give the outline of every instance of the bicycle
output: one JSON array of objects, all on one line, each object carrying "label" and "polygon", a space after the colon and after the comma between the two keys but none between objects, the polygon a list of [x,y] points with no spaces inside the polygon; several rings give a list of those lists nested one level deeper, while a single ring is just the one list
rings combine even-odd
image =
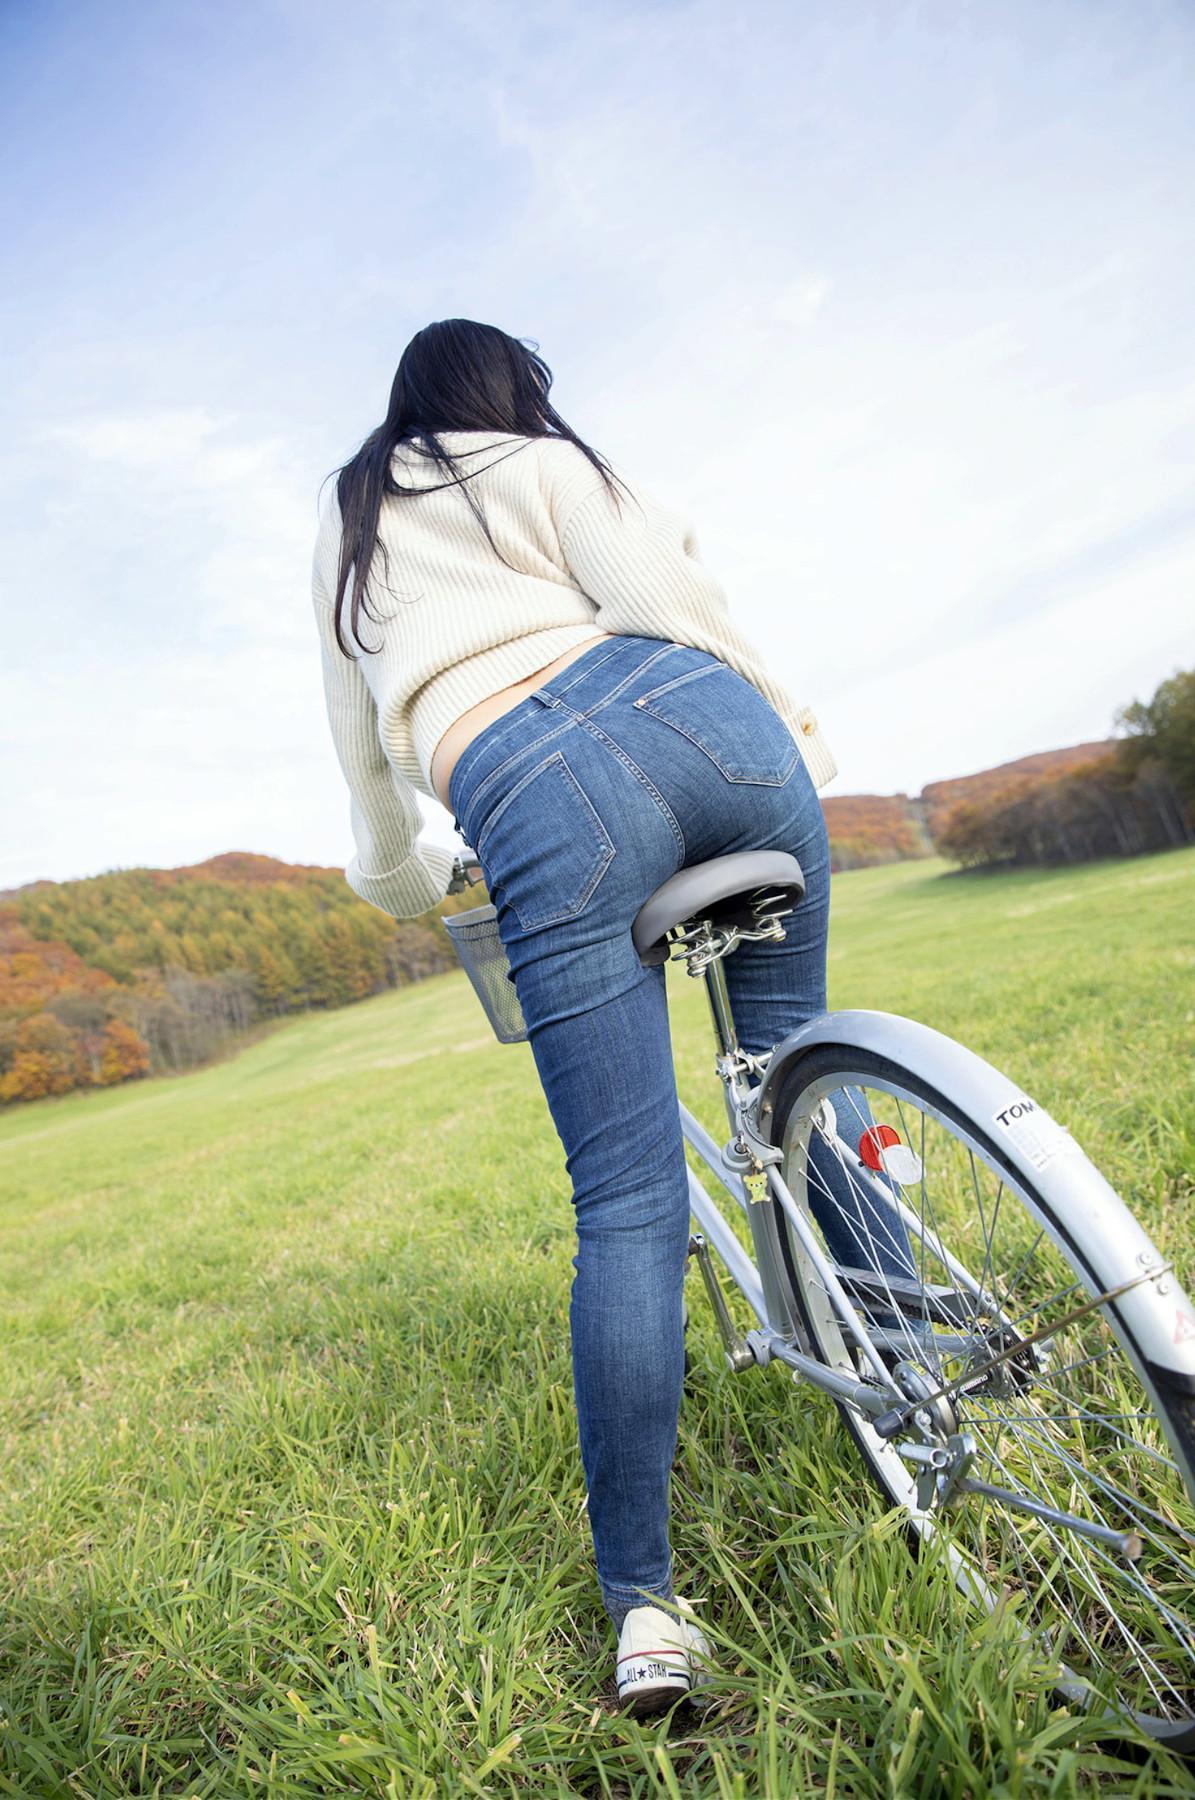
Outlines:
[{"label": "bicycle", "polygon": [[[684,1139],[745,1215],[755,1261],[690,1165],[691,1255],[700,1272],[732,1371],[778,1364],[832,1397],[880,1495],[904,1512],[912,1548],[939,1547],[964,1605],[1004,1615],[1050,1659],[1054,1686],[1070,1703],[1098,1708],[1112,1726],[1126,1717],[1178,1753],[1195,1751],[1195,1313],[1167,1262],[1073,1137],[1011,1079],[937,1030],[895,1015],[859,1010],[825,1013],[786,1035],[762,1058],[739,1047],[721,963],[743,940],[784,938],[782,922],[805,894],[799,862],[783,852],[749,850],[683,868],[649,896],[633,922],[633,943],[644,965],[679,959],[707,988],[730,1136],[721,1147],[681,1102]],[[527,1036],[492,904],[443,918],[499,1040]],[[836,1261],[826,1246],[827,1157],[859,1202],[849,1226],[858,1259]],[[896,1206],[914,1259],[908,1275],[883,1272],[891,1250],[872,1230]],[[744,1333],[734,1324],[715,1259],[757,1321]],[[458,857],[450,892],[482,878],[472,853]],[[845,1137],[830,1095],[844,1093],[857,1112]]]}]

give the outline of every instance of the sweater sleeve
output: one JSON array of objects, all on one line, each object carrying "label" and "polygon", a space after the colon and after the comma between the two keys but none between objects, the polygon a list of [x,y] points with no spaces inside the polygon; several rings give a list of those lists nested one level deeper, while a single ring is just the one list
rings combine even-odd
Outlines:
[{"label": "sweater sleeve", "polygon": [[350,794],[350,813],[356,851],[345,871],[347,882],[358,896],[389,915],[400,918],[415,917],[436,906],[447,893],[455,857],[451,849],[432,844],[417,847],[415,841],[424,821],[413,787],[388,759],[379,736],[376,706],[358,658],[345,657],[336,642],[333,609],[328,591],[328,557],[325,531],[321,530],[313,570],[313,598],[320,639],[326,707],[335,748]]},{"label": "sweater sleeve", "polygon": [[620,476],[633,498],[620,491],[620,511],[603,483],[567,508],[558,526],[563,555],[578,585],[598,609],[599,623],[606,629],[627,634],[671,638],[716,655],[754,685],[786,723],[801,750],[815,784],[820,788],[836,774],[836,765],[810,708],[798,706],[787,689],[770,675],[763,656],[733,622],[722,587],[699,559],[694,532],[687,522]]}]

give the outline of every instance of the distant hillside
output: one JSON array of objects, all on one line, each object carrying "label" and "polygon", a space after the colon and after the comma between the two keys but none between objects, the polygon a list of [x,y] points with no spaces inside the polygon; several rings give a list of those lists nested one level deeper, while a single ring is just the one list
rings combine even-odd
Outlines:
[{"label": "distant hillside", "polygon": [[1005,791],[1022,781],[1046,775],[1058,775],[1086,765],[1110,753],[1118,740],[1110,739],[1083,743],[1066,748],[1032,755],[967,776],[931,783],[923,789],[921,799],[927,810],[927,822],[932,830],[950,809],[961,801],[982,801],[996,793]]},{"label": "distant hillside", "polygon": [[1113,742],[1083,745],[1052,759],[1026,759],[970,781],[938,784],[932,828],[935,842],[944,855],[967,869],[1072,865],[1100,858],[1142,855],[1195,843],[1195,669],[1177,670],[1163,680],[1148,701],[1135,699],[1116,713],[1121,733]]},{"label": "distant hillside", "polygon": [[[416,920],[394,921],[355,897],[339,869],[288,865],[267,856],[235,851],[188,868],[127,870],[60,884],[41,880],[0,899],[0,1102],[27,1099],[196,1065],[220,1053],[231,1040],[264,1020],[294,1011],[336,1007],[455,965],[455,957],[437,912]],[[442,910],[463,904],[453,897]]]},{"label": "distant hillside", "polygon": [[1019,783],[1045,775],[1064,773],[1109,752],[1115,739],[1037,753],[988,770],[927,785],[918,797],[861,795],[827,797],[823,802],[830,841],[834,871],[932,855],[937,830],[960,800],[980,801]]},{"label": "distant hillside", "polygon": [[910,859],[931,854],[932,846],[923,827],[918,802],[902,794],[890,796],[856,795],[826,797],[823,804],[831,846],[833,868],[837,870]]}]

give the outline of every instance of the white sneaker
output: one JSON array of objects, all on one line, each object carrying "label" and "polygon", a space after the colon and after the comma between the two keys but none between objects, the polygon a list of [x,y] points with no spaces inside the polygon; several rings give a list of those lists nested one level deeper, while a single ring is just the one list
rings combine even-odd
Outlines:
[{"label": "white sneaker", "polygon": [[692,1606],[678,1595],[673,1597],[683,1616],[679,1618],[658,1606],[647,1604],[631,1608],[624,1620],[619,1637],[615,1673],[619,1700],[629,1702],[628,1710],[638,1718],[656,1713],[692,1690],[694,1674],[706,1672],[711,1666],[710,1643],[692,1620]]}]

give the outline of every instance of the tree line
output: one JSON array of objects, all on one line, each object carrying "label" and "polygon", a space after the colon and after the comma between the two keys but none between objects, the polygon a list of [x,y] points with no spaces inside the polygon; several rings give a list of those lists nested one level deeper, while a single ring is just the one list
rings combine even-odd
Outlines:
[{"label": "tree line", "polygon": [[967,867],[1071,864],[1109,856],[1133,855],[1195,843],[1195,672],[1181,670],[1160,685],[1149,702],[1134,701],[1117,713],[1117,726],[1122,735],[1108,747],[1075,766],[1014,774],[993,789],[965,797],[930,821],[935,844],[943,854]]},{"label": "tree line", "polygon": [[931,855],[933,849],[925,827],[924,812],[921,801],[902,794],[888,796],[870,795],[828,796],[822,801],[830,844],[831,868],[835,872]]},{"label": "tree line", "polygon": [[439,913],[478,901],[453,897],[423,919],[395,921],[356,898],[338,870],[290,866],[267,857],[235,853],[189,869],[119,871],[80,881],[35,884],[0,903],[0,1102],[20,1101],[195,1067],[216,1057],[260,1023],[294,1012],[340,1006],[457,965]]}]

